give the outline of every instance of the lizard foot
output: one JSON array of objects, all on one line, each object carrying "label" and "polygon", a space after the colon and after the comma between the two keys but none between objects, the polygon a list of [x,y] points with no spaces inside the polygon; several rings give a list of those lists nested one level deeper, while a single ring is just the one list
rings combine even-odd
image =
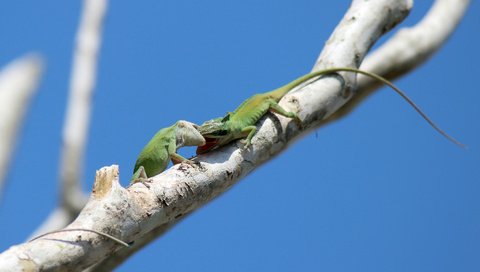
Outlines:
[{"label": "lizard foot", "polygon": [[298,114],[293,112],[289,112],[289,116],[292,120],[297,126],[300,130],[303,129],[303,121],[299,118]]},{"label": "lizard foot", "polygon": [[250,148],[252,146],[251,142],[245,139],[241,139],[243,140],[238,141],[245,146],[241,147],[242,150],[246,150]]},{"label": "lizard foot", "polygon": [[301,119],[297,116],[295,116],[293,120],[300,130],[304,129],[303,128],[303,123]]},{"label": "lizard foot", "polygon": [[191,159],[188,159],[182,162],[183,163],[191,165],[194,165],[198,163],[198,162],[195,161]]},{"label": "lizard foot", "polygon": [[192,157],[192,158],[184,160],[184,161],[181,162],[191,166],[200,165],[200,162],[196,160],[196,157]]},{"label": "lizard foot", "polygon": [[201,163],[198,161],[194,160],[194,158],[190,158],[192,159],[189,159],[182,161],[182,164],[179,168],[179,169],[184,170],[185,170],[189,167],[185,167],[185,165],[182,165],[185,164],[193,168],[197,167],[201,167]]},{"label": "lizard foot", "polygon": [[150,185],[148,184],[152,183],[152,179],[148,178],[138,178],[134,180],[132,180],[131,184],[140,183],[144,184],[143,185],[149,189],[150,189]]}]

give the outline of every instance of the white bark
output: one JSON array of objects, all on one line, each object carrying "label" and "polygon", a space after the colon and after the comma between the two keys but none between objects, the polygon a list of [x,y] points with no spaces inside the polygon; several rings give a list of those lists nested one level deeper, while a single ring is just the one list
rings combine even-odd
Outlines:
[{"label": "white bark", "polygon": [[32,236],[36,236],[43,233],[65,227],[69,223],[75,218],[86,203],[87,197],[81,187],[85,147],[88,134],[92,104],[92,97],[96,80],[98,53],[100,46],[103,22],[108,4],[108,0],[85,0],[80,23],[76,39],[76,46],[74,56],[73,68],[71,76],[69,96],[63,134],[63,143],[60,170],[60,205],[49,216],[45,222],[38,228]]},{"label": "white bark", "polygon": [[2,194],[3,186],[15,144],[26,110],[28,109],[30,100],[37,88],[43,68],[42,61],[40,57],[36,55],[28,55],[20,59],[14,61],[4,68],[0,73],[0,195]]},{"label": "white bark", "polygon": [[[269,114],[259,122],[259,130],[252,142],[252,147],[247,150],[240,150],[241,144],[235,143],[205,155],[197,157],[197,165],[179,164],[156,176],[148,189],[139,183],[127,188],[122,188],[119,183],[119,175],[117,166],[106,167],[98,171],[91,198],[76,220],[66,228],[86,228],[109,233],[127,242],[134,241],[134,246],[126,249],[121,248],[115,243],[95,234],[84,232],[69,232],[53,234],[33,242],[14,246],[0,255],[0,267],[14,271],[19,271],[24,268],[41,269],[63,269],[71,271],[80,271],[105,259],[96,269],[101,270],[111,269],[129,255],[193,211],[224,192],[251,171],[286,148],[289,143],[297,139],[309,129],[319,125],[352,97],[355,77],[346,74],[342,81],[337,76],[325,77],[285,97],[282,101],[283,106],[297,111],[305,124],[305,130],[300,130],[288,119]],[[386,0],[370,1],[354,0],[350,9],[332,35],[315,66],[314,70],[330,66],[358,66],[373,43],[385,32],[404,18],[411,7],[411,1]]]}]

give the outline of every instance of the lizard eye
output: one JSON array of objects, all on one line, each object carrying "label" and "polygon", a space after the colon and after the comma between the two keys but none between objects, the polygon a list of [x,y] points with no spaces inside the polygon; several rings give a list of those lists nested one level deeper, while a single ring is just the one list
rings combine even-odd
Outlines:
[{"label": "lizard eye", "polygon": [[221,120],[221,122],[225,122],[229,120],[230,118],[230,113],[226,113],[228,114]]},{"label": "lizard eye", "polygon": [[228,134],[228,131],[226,130],[218,130],[214,132],[211,134],[214,136],[224,136]]}]

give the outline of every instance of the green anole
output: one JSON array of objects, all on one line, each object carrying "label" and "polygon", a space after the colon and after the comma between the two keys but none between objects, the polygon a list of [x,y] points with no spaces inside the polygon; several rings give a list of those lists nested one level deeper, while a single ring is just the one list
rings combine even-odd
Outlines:
[{"label": "green anole", "polygon": [[134,169],[134,173],[131,179],[131,184],[139,181],[145,184],[144,181],[164,171],[166,168],[170,160],[175,164],[189,160],[176,153],[177,149],[184,146],[200,146],[205,144],[205,140],[201,134],[197,131],[197,125],[186,121],[177,121],[175,124],[169,127],[159,130],[147,144],[143,149],[137,159]]},{"label": "green anole", "polygon": [[457,145],[463,147],[463,145],[438,127],[406,94],[395,86],[391,82],[384,78],[375,74],[354,68],[343,67],[341,68],[331,68],[310,73],[303,76],[281,87],[269,92],[254,95],[243,102],[235,111],[227,113],[225,117],[217,118],[206,122],[201,125],[198,130],[205,138],[206,144],[197,148],[197,154],[202,154],[235,140],[244,138],[245,148],[251,145],[252,138],[255,134],[257,129],[255,125],[260,118],[270,110],[281,115],[289,118],[293,118],[295,122],[301,126],[301,122],[296,113],[287,111],[281,107],[278,103],[282,97],[295,87],[313,78],[323,75],[339,72],[349,72],[362,74],[375,79],[389,86],[407,101],[430,125],[442,135]]}]

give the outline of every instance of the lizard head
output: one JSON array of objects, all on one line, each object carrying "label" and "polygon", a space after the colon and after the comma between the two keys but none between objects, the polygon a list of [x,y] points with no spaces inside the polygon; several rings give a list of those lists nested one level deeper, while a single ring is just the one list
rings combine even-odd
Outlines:
[{"label": "lizard head", "polygon": [[227,123],[229,119],[230,113],[228,113],[225,117],[221,117],[210,120],[203,123],[198,129],[199,133],[205,138],[206,144],[197,148],[196,153],[199,154],[203,154],[207,152],[225,144],[231,141],[230,137],[231,135],[229,127]]},{"label": "lizard head", "polygon": [[175,134],[176,138],[176,144],[177,148],[185,146],[203,146],[206,142],[204,138],[197,129],[198,126],[190,122],[181,120],[176,123],[176,130]]}]

